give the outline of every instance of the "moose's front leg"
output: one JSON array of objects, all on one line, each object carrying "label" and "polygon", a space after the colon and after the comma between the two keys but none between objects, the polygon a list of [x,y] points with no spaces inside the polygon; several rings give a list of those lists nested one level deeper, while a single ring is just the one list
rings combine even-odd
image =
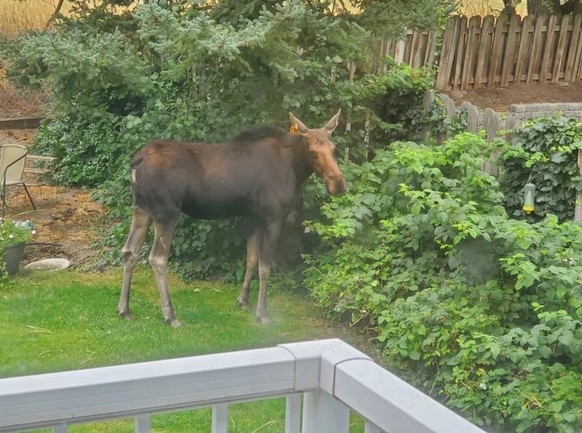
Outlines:
[{"label": "moose's front leg", "polygon": [[267,226],[260,242],[259,255],[259,293],[256,314],[256,320],[264,324],[272,322],[267,311],[267,286],[270,275],[276,244],[281,228],[281,220],[270,222]]},{"label": "moose's front leg", "polygon": [[174,327],[178,327],[182,326],[181,322],[176,319],[168,288],[167,262],[169,255],[175,226],[175,222],[160,224],[162,223],[154,222],[155,236],[153,246],[148,259],[154,273],[159,289],[162,309],[164,320]]}]

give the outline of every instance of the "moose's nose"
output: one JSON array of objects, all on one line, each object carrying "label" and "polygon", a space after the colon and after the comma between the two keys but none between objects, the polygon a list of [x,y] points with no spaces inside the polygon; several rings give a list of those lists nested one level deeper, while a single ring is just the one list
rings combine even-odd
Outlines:
[{"label": "moose's nose", "polygon": [[340,195],[344,194],[347,190],[347,186],[343,177],[338,178],[327,181],[326,183],[328,192],[332,195]]}]

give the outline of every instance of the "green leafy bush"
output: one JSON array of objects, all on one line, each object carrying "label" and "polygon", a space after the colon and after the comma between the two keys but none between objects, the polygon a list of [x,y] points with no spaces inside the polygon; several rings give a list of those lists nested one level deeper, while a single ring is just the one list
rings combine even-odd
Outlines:
[{"label": "green leafy bush", "polygon": [[549,213],[557,215],[561,221],[573,219],[576,193],[582,190],[582,180],[577,164],[577,150],[582,147],[582,124],[575,119],[562,116],[534,118],[510,135],[511,148],[505,152],[501,162],[503,176],[501,180],[502,188],[506,198],[506,207],[512,216],[523,217],[522,205],[523,197],[523,188],[527,182],[536,185],[535,211],[528,219],[539,221]]},{"label": "green leafy bush", "polygon": [[315,300],[335,317],[351,321],[375,332],[386,360],[402,375],[431,393],[441,397],[479,424],[491,426],[500,431],[541,432],[571,432],[579,430],[582,417],[578,379],[582,373],[582,287],[580,277],[582,269],[582,226],[569,222],[561,223],[553,214],[534,224],[509,218],[504,208],[504,198],[497,180],[481,171],[482,157],[494,147],[475,135],[461,134],[437,147],[399,142],[379,151],[370,163],[349,167],[350,193],[322,206],[325,222],[312,221],[309,225],[325,242],[318,253],[307,256],[306,281]]},{"label": "green leafy bush", "polygon": [[114,129],[115,118],[111,116],[103,116],[95,119],[75,113],[71,113],[41,126],[35,150],[40,153],[49,153],[57,158],[57,164],[54,180],[63,185],[97,186],[109,179],[110,175],[120,169],[119,164],[120,158],[125,152]]}]

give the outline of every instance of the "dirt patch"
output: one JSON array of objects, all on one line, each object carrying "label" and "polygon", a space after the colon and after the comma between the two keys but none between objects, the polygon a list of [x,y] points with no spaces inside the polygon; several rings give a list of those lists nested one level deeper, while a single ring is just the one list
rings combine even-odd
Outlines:
[{"label": "dirt patch", "polygon": [[533,84],[515,85],[504,88],[482,88],[463,91],[449,91],[443,92],[450,96],[457,104],[463,101],[467,101],[472,103],[482,109],[487,108],[491,108],[498,112],[504,112],[509,111],[511,104],[542,103],[555,103],[582,102],[582,81],[567,83],[545,84],[531,83]]},{"label": "dirt patch", "polygon": [[31,117],[42,116],[46,114],[46,109],[50,104],[50,94],[47,89],[40,91],[17,86],[11,83],[7,76],[7,69],[0,64],[0,119],[7,119],[23,117]]},{"label": "dirt patch", "polygon": [[103,216],[105,209],[93,201],[90,192],[82,189],[57,187],[48,185],[30,185],[31,194],[38,209],[33,210],[29,200],[21,187],[17,186],[11,187],[8,196],[8,202],[9,206],[6,213],[7,218],[32,221],[36,232],[26,250],[24,264],[44,258],[59,257],[68,258],[74,267],[88,264],[95,258],[97,253],[92,243],[98,240],[98,230],[103,228]]},{"label": "dirt patch", "polygon": [[6,130],[0,131],[0,145],[4,142],[17,142],[29,146],[33,145],[37,135],[38,135],[38,130],[32,129],[22,129],[18,130]]},{"label": "dirt patch", "polygon": [[[15,220],[32,220],[36,232],[25,251],[24,264],[45,258],[60,257],[69,259],[73,266],[81,266],[89,263],[97,256],[97,252],[92,245],[99,238],[99,230],[103,228],[104,221],[103,215],[106,211],[102,206],[94,202],[91,196],[91,191],[78,188],[68,188],[50,185],[40,177],[36,175],[28,174],[26,180],[37,209],[33,210],[32,206],[22,186],[12,186],[7,190],[8,206],[5,217]],[[0,132],[0,144],[4,143],[17,142],[27,145],[33,144],[37,134],[37,130],[6,130]]]}]

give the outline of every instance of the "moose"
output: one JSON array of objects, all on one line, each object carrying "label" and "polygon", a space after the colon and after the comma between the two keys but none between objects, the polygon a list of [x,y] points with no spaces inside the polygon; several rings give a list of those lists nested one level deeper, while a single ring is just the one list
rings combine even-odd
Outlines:
[{"label": "moose", "polygon": [[129,299],[132,274],[151,222],[154,226],[154,241],[148,258],[159,289],[164,320],[175,328],[182,325],[175,315],[168,289],[167,262],[176,225],[181,213],[199,219],[215,219],[239,216],[246,216],[251,224],[246,245],[246,266],[243,284],[236,302],[244,311],[249,309],[249,288],[258,268],[259,292],[256,310],[256,320],[262,323],[271,322],[267,310],[267,285],[271,271],[275,247],[283,220],[289,211],[302,183],[314,172],[322,178],[329,193],[333,195],[343,194],[346,190],[345,180],[333,156],[335,146],[330,138],[338,123],[341,108],[322,128],[310,129],[290,112],[289,117],[295,133],[275,126],[261,126],[244,131],[229,141],[217,144],[168,140],[153,140],[139,151],[131,161],[131,182],[133,215],[130,231],[123,249],[123,281],[117,313],[125,319],[130,318]]}]

